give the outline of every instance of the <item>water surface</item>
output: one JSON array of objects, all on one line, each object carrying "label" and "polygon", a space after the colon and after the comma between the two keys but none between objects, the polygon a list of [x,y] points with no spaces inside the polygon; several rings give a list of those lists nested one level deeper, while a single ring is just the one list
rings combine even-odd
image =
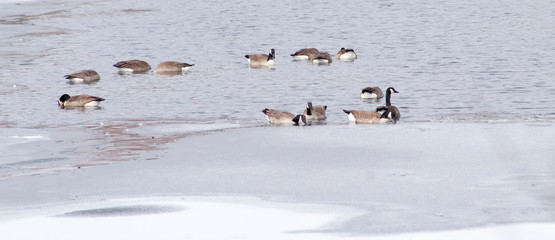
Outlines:
[{"label": "water surface", "polygon": [[[362,102],[358,97],[360,90],[366,86],[395,87],[400,93],[393,96],[392,102],[401,109],[404,122],[423,121],[474,121],[503,120],[519,121],[533,119],[553,121],[555,112],[555,84],[552,80],[554,75],[555,26],[551,24],[554,8],[550,1],[492,3],[479,1],[460,2],[448,1],[413,1],[409,3],[393,1],[351,1],[347,4],[333,1],[303,2],[294,1],[232,2],[211,1],[193,2],[169,1],[153,4],[149,1],[119,1],[52,3],[53,11],[33,12],[25,17],[3,10],[4,28],[17,24],[16,31],[3,39],[15,49],[40,49],[40,56],[24,56],[2,66],[1,76],[2,120],[6,126],[31,127],[46,127],[62,124],[90,124],[129,119],[177,119],[195,122],[218,122],[263,123],[265,118],[260,111],[265,107],[301,112],[307,101],[330,106],[328,123],[344,124],[347,120],[341,109],[372,109],[383,102]],[[136,75],[119,75],[113,65],[116,61],[140,58],[155,66],[164,60],[177,60],[196,64],[185,76],[162,76],[151,73]],[[334,62],[329,66],[315,66],[306,62],[293,62],[288,55],[303,47],[314,47],[334,54],[342,47],[354,48],[360,57],[354,62]],[[98,95],[107,99],[98,111],[65,111],[56,109],[56,101],[62,93]],[[276,69],[250,69],[243,55],[253,53],[267,53],[271,47],[277,51]],[[100,73],[102,80],[92,85],[69,85],[62,76],[83,69],[94,69]],[[16,14],[37,4],[24,2],[18,5],[4,4]]]}]

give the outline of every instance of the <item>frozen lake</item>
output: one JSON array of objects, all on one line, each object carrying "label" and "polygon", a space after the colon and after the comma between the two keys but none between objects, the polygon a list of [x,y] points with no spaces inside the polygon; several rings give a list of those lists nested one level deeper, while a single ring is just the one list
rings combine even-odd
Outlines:
[{"label": "frozen lake", "polygon": [[[0,231],[15,234],[29,224],[39,226],[46,235],[70,239],[76,237],[116,239],[120,234],[148,239],[150,235],[212,239],[239,236],[244,239],[271,238],[310,239],[316,237],[330,239],[379,237],[385,234],[477,228],[469,232],[447,232],[431,234],[438,239],[453,235],[463,238],[476,235],[481,239],[549,239],[555,236],[552,223],[555,211],[551,203],[555,196],[553,168],[555,132],[551,124],[518,124],[421,123],[388,125],[330,125],[303,127],[279,127],[239,128],[184,138],[168,145],[165,151],[149,151],[136,160],[91,167],[71,168],[30,176],[12,177],[0,183],[3,195],[0,201]],[[169,128],[184,133],[190,125],[174,125]],[[131,231],[141,225],[151,225],[153,229]],[[507,228],[522,234],[506,236]],[[116,233],[108,230],[115,226],[122,229]],[[381,136],[379,140],[367,138],[374,134]],[[32,239],[32,235],[21,234],[22,239]],[[72,230],[59,232],[69,225]],[[545,141],[535,141],[539,136]],[[425,233],[423,239],[431,239]]]},{"label": "frozen lake", "polygon": [[[386,234],[472,229],[446,233],[464,237],[502,232],[510,228],[528,238],[531,231],[543,236],[555,236],[550,229],[555,218],[554,198],[555,120],[555,45],[554,4],[549,1],[518,2],[398,1],[301,2],[295,1],[226,2],[222,1],[183,2],[179,1],[69,1],[0,1],[0,80],[0,235],[13,236],[29,225],[40,226],[55,235],[61,225],[74,224],[75,229],[97,226],[95,238],[119,238],[100,223],[107,220],[125,229],[137,228],[121,219],[130,219],[142,223],[183,221],[210,230],[185,233],[165,232],[174,238],[207,239],[235,237],[249,239],[315,238],[376,237]],[[395,87],[399,92],[391,98],[403,115],[396,125],[350,125],[342,109],[371,110],[385,101],[360,101],[360,89],[370,86]],[[268,125],[261,109],[272,108],[301,113],[307,101],[328,106],[328,119],[321,125],[294,127],[275,127]],[[153,68],[162,61],[173,60],[195,64],[187,74],[174,76],[152,74],[119,75],[113,63],[130,59],[145,59]],[[342,47],[353,48],[359,56],[355,62],[335,61],[327,67],[292,61],[290,54],[310,46],[334,55]],[[62,93],[96,95],[106,99],[98,110],[59,110],[56,102]],[[249,69],[244,54],[267,53],[272,48],[276,49],[275,69]],[[70,84],[62,76],[84,69],[95,69],[102,79],[94,84]],[[260,223],[260,231],[245,235],[250,222],[269,217],[276,222]],[[211,224],[193,223],[200,215],[223,219]],[[244,224],[226,220],[245,212]],[[60,239],[71,239],[76,232],[68,232]],[[126,236],[149,238],[149,233]],[[219,228],[221,235],[206,233]],[[23,234],[20,239],[34,239]],[[417,235],[428,240],[431,235]]]}]

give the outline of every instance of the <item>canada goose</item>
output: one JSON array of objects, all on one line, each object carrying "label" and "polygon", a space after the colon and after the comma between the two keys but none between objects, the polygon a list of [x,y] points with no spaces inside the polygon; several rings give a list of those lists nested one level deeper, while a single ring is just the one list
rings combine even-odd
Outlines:
[{"label": "canada goose", "polygon": [[60,107],[64,108],[81,107],[97,107],[100,103],[100,102],[105,100],[104,98],[88,95],[78,95],[70,97],[71,96],[67,94],[63,94],[59,99],[58,103]]},{"label": "canada goose", "polygon": [[295,61],[305,60],[309,60],[310,59],[312,55],[317,55],[319,52],[319,50],[315,48],[305,48],[299,50],[293,54],[291,54],[291,55]]},{"label": "canada goose", "polygon": [[365,99],[379,99],[384,97],[384,95],[382,91],[379,87],[368,87],[363,89],[362,90],[362,94],[361,92],[360,98]]},{"label": "canada goose", "polygon": [[394,117],[395,119],[394,113],[388,110],[382,113],[375,112],[369,111],[347,110],[343,110],[348,116],[350,122],[359,123],[368,123],[375,124],[388,123],[391,121],[395,122]]},{"label": "canada goose", "polygon": [[63,76],[67,79],[72,83],[89,82],[87,83],[95,82],[100,80],[100,76],[99,75],[96,71],[92,70],[83,70],[78,72]]},{"label": "canada goose", "polygon": [[120,73],[126,74],[127,73],[143,73],[150,70],[151,66],[146,62],[141,60],[129,60],[125,61],[121,61],[114,64],[113,66],[118,68]]},{"label": "canada goose", "polygon": [[330,64],[332,63],[332,59],[329,53],[325,52],[321,52],[316,55],[311,55],[309,59],[309,61],[313,62],[315,64]]},{"label": "canada goose", "polygon": [[376,112],[380,112],[388,110],[393,113],[394,119],[396,121],[398,121],[400,118],[400,113],[397,107],[391,105],[390,99],[392,93],[400,93],[392,87],[389,87],[386,91],[386,106],[380,106],[376,108]]},{"label": "canada goose", "polygon": [[275,63],[274,61],[275,57],[275,49],[271,49],[271,52],[268,54],[257,54],[245,55],[249,63],[250,67],[273,67]]},{"label": "canada goose", "polygon": [[152,71],[155,73],[162,73],[160,74],[167,73],[183,73],[188,71],[195,64],[191,64],[174,61],[166,61],[161,63]]},{"label": "canada goose", "polygon": [[338,53],[337,52],[336,58],[343,61],[353,61],[358,58],[357,57],[357,56],[353,49],[349,49],[341,48]]},{"label": "canada goose", "polygon": [[325,120],[326,118],[326,114],[327,106],[318,105],[313,107],[312,102],[308,102],[306,108],[306,110],[304,110],[303,114],[306,118],[308,121],[312,121]]},{"label": "canada goose", "polygon": [[306,118],[305,116],[300,114],[296,116],[294,114],[287,112],[270,109],[267,108],[261,111],[266,115],[266,116],[269,122],[275,124],[294,124],[298,125],[300,120],[301,121],[306,124]]}]

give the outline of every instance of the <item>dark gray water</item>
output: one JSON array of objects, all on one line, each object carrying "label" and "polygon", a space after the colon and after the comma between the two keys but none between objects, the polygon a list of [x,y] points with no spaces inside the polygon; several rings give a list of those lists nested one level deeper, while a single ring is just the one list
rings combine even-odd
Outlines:
[{"label": "dark gray water", "polygon": [[[392,102],[401,109],[404,122],[421,121],[495,121],[555,120],[554,54],[555,44],[554,6],[552,1],[521,2],[453,1],[350,1],[346,3],[331,1],[306,2],[290,1],[209,1],[193,2],[171,1],[160,2],[116,0],[51,4],[52,10],[35,11],[9,35],[2,38],[11,48],[26,51],[38,49],[39,54],[15,58],[2,66],[0,97],[2,101],[1,120],[5,126],[30,127],[46,127],[63,124],[94,124],[116,120],[139,119],[177,119],[195,122],[214,122],[265,123],[265,117],[260,111],[265,107],[301,112],[307,101],[330,106],[328,123],[344,124],[348,121],[341,109],[372,109],[380,103],[361,102],[358,96],[360,90],[366,86],[395,87],[400,93],[393,96]],[[196,64],[185,76],[161,76],[150,73],[138,75],[119,75],[113,65],[116,61],[140,58],[155,66],[164,60],[177,60]],[[335,61],[329,66],[315,66],[306,62],[293,62],[289,55],[303,47],[314,47],[334,54],[342,47],[354,48],[360,58],[352,63]],[[106,98],[101,110],[84,112],[57,110],[56,100],[63,93],[96,95]],[[273,47],[277,53],[275,69],[250,69],[243,55],[251,53],[266,53]],[[94,69],[100,73],[101,81],[91,85],[69,85],[62,76],[83,69]],[[9,9],[1,11],[5,20],[15,21],[22,16],[14,16],[35,3],[25,2],[20,5],[6,4]],[[15,27],[3,21],[2,28]]]}]

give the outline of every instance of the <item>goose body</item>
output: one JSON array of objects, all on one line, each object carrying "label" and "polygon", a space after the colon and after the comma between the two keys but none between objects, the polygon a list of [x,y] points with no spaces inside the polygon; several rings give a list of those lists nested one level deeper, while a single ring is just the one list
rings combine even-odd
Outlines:
[{"label": "goose body", "polygon": [[68,80],[73,83],[86,82],[93,82],[101,80],[99,75],[96,71],[92,70],[83,70],[78,72],[63,76]]},{"label": "goose body", "polygon": [[278,124],[293,124],[298,125],[300,120],[301,121],[306,124],[306,118],[305,116],[300,114],[295,116],[295,115],[289,112],[287,112],[276,110],[266,108],[266,109],[262,110],[262,111],[266,116],[268,120],[269,123]]},{"label": "goose body", "polygon": [[353,49],[349,49],[341,48],[337,54],[336,53],[336,58],[343,61],[353,61],[358,58],[357,57],[357,56]]},{"label": "goose body", "polygon": [[143,73],[148,71],[152,68],[151,67],[147,62],[140,60],[129,60],[125,61],[120,61],[112,66],[117,67],[120,73]]},{"label": "goose body", "polygon": [[387,123],[388,123],[392,121],[394,117],[390,111],[385,111],[384,113],[380,113],[371,111],[346,110],[343,110],[348,116],[350,122],[357,123],[382,124]]},{"label": "goose body", "polygon": [[369,87],[362,89],[362,92],[360,96],[363,99],[379,99],[384,97],[384,95],[382,91],[379,87]]},{"label": "goose body", "polygon": [[160,63],[153,71],[153,72],[158,73],[183,73],[188,71],[195,64],[190,64],[182,62],[172,61],[167,61]]},{"label": "goose body", "polygon": [[382,112],[389,111],[393,114],[395,122],[396,120],[397,122],[400,118],[400,112],[398,108],[394,106],[392,106],[390,100],[392,92],[393,93],[400,93],[392,87],[389,87],[386,91],[386,106],[380,106],[376,108],[376,112]]},{"label": "goose body", "polygon": [[268,54],[257,54],[245,55],[245,58],[247,58],[250,67],[273,67],[275,64],[275,49],[271,49],[270,53]]},{"label": "goose body", "polygon": [[314,121],[325,120],[326,118],[326,114],[327,106],[319,105],[314,106],[313,107],[312,102],[308,102],[306,108],[306,110],[304,110],[303,115],[305,116],[307,121]]},{"label": "goose body", "polygon": [[319,50],[315,48],[305,48],[299,50],[293,54],[291,54],[291,55],[295,61],[309,60],[312,57],[310,56],[317,55],[319,52]]},{"label": "goose body", "polygon": [[58,103],[60,107],[64,108],[81,107],[97,107],[100,103],[100,102],[105,100],[104,98],[88,95],[82,95],[70,96],[67,94],[63,94],[59,99]]},{"label": "goose body", "polygon": [[332,63],[332,59],[330,54],[326,52],[321,52],[316,55],[312,55],[309,60],[315,64],[330,64]]}]

